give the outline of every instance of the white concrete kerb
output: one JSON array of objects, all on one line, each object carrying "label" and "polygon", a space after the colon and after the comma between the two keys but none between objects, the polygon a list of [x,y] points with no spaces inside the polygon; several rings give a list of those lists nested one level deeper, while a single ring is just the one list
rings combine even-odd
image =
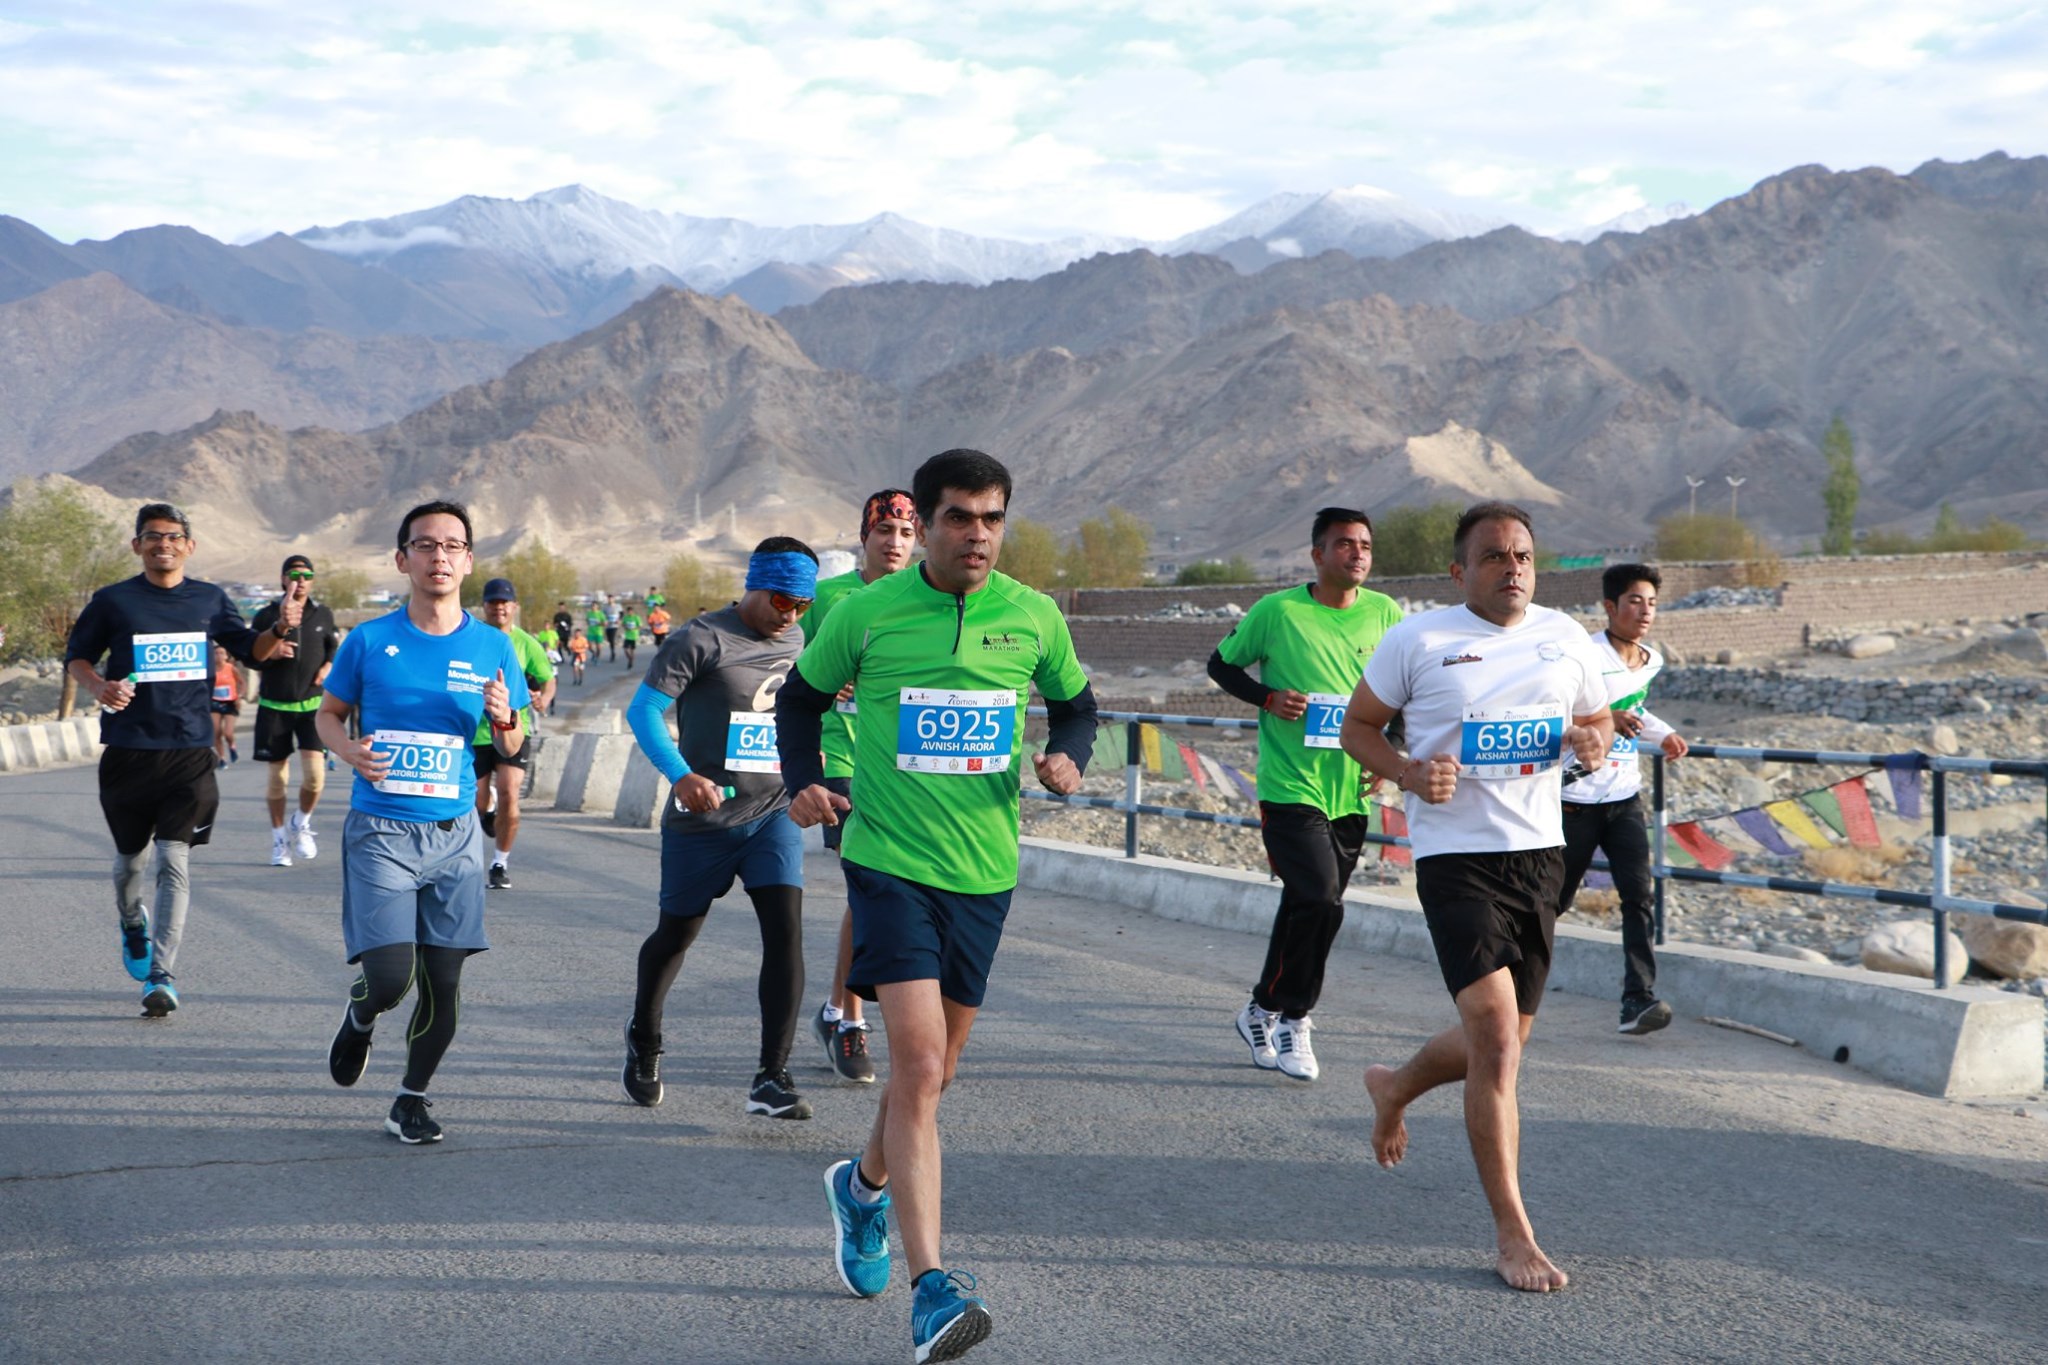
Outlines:
[{"label": "white concrete kerb", "polygon": [[[1804,1048],[1922,1093],[1958,1098],[2038,1094],[2043,1088],[2043,1005],[2034,997],[1977,987],[1936,988],[1916,979],[1699,945],[1668,944],[1658,950],[1659,992],[1682,1016],[1728,1018],[1796,1038]],[[1278,899],[1278,885],[1263,875],[1145,856],[1128,860],[1115,850],[1027,837],[1020,849],[1020,883],[1033,889],[1127,905],[1168,918],[1261,936],[1269,934]],[[1407,899],[1353,889],[1338,944],[1435,964],[1434,948],[1418,904]],[[1619,934],[1563,924],[1557,930],[1549,985],[1554,990],[1619,1001],[1621,961]]]}]

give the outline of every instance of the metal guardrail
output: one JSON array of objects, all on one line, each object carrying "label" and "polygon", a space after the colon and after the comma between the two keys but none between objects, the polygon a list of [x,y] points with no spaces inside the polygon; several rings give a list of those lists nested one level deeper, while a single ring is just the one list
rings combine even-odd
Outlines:
[{"label": "metal guardrail", "polygon": [[[1676,867],[1667,861],[1669,811],[1666,799],[1666,758],[1651,752],[1652,869],[1655,880],[1655,941],[1665,943],[1666,892],[1671,881],[1697,882],[1805,895],[1863,900],[1931,911],[1934,930],[1934,984],[1941,989],[1951,985],[1947,946],[1949,913],[1969,913],[2048,926],[2048,909],[1952,895],[1950,885],[1952,862],[1948,829],[1947,777],[1951,773],[2021,776],[2048,780],[2048,759],[1981,759],[1928,755],[1796,750],[1700,744],[1691,746],[1687,758],[1876,768],[1908,768],[1931,773],[1930,811],[1933,827],[1933,890],[1922,892],[1813,879]],[[1024,798],[1081,808],[1121,812],[1125,817],[1124,857],[1138,857],[1140,818],[1149,816],[1252,829],[1262,824],[1255,818],[1143,803],[1142,724],[1255,731],[1257,719],[1110,711],[1097,713],[1100,721],[1127,724],[1125,795],[1120,799],[1023,790]],[[1407,837],[1368,832],[1366,842],[1409,848]],[[1045,717],[1045,707],[1030,707],[1030,716]],[[1605,859],[1595,858],[1592,867],[1608,871]]]}]

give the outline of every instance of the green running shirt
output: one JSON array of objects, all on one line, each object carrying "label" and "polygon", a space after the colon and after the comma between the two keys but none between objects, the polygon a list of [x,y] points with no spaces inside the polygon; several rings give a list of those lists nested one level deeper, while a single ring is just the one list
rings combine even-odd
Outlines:
[{"label": "green running shirt", "polygon": [[[554,666],[547,658],[546,649],[535,636],[515,624],[508,624],[504,631],[510,638],[522,671],[529,682],[530,695],[537,698],[542,687],[555,676]],[[493,743],[489,721],[487,716],[479,725],[473,740],[475,747]],[[528,744],[535,732],[533,709],[529,705],[519,713]]]},{"label": "green running shirt", "polygon": [[[840,708],[856,706],[850,703],[839,703],[822,718],[822,749],[825,776],[829,778],[850,778],[854,772],[855,718],[853,711]],[[855,570],[822,580],[817,584],[811,609],[798,621],[806,642],[817,637],[834,606],[849,594],[865,586],[859,570]]]},{"label": "green running shirt", "polygon": [[[1017,878],[1024,715],[1031,686],[1051,700],[1072,700],[1087,686],[1065,620],[1050,598],[1000,573],[992,573],[981,591],[960,596],[934,589],[914,565],[849,594],[838,603],[798,660],[797,670],[812,687],[829,695],[853,679],[861,724],[856,731],[852,811],[846,826],[841,854],[853,863],[944,890],[980,896],[1013,888]],[[963,738],[993,713],[970,698],[950,713],[919,705],[915,695],[906,717],[904,691],[923,692],[928,700],[973,693],[1013,691],[1016,695],[1007,753],[984,759],[956,759],[914,772],[903,765],[924,738]]]},{"label": "green running shirt", "polygon": [[[1399,606],[1387,595],[1362,588],[1350,608],[1338,609],[1319,603],[1305,585],[1261,597],[1217,647],[1224,662],[1243,668],[1258,664],[1260,681],[1269,687],[1347,701],[1383,635],[1403,617]],[[1333,818],[1363,813],[1360,765],[1335,745],[1334,736],[1343,705],[1312,702],[1308,717],[1289,722],[1266,710],[1260,713],[1256,791],[1261,802],[1308,805]],[[1310,735],[1312,721],[1319,733]]]}]

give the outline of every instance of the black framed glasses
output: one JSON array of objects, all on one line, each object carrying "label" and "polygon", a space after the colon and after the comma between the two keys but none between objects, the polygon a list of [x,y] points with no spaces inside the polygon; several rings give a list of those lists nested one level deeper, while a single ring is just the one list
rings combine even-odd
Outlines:
[{"label": "black framed glasses", "polygon": [[145,531],[136,536],[138,540],[147,545],[164,544],[178,545],[190,540],[190,536],[184,531]]},{"label": "black framed glasses", "polygon": [[408,541],[407,548],[411,553],[430,557],[438,551],[444,553],[451,559],[467,551],[471,548],[468,542],[457,540],[439,541],[425,537]]}]

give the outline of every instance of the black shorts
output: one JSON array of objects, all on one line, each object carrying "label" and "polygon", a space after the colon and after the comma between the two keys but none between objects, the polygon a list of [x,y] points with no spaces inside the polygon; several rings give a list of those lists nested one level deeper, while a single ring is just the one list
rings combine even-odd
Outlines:
[{"label": "black shorts", "polygon": [[1447,988],[1454,998],[1467,987],[1505,966],[1513,981],[1519,1014],[1534,1015],[1543,995],[1551,962],[1557,903],[1565,873],[1562,847],[1500,853],[1453,853],[1420,858],[1415,861],[1416,886]]},{"label": "black shorts", "polygon": [[118,852],[129,857],[144,850],[152,839],[206,845],[220,803],[215,774],[216,757],[213,748],[154,750],[110,746],[103,750],[99,767],[100,803]]},{"label": "black shorts", "polygon": [[620,631],[619,627],[613,626],[606,626],[604,634],[607,644],[614,645],[618,643]]},{"label": "black shorts", "polygon": [[478,779],[487,777],[500,766],[524,771],[527,767],[532,736],[528,736],[527,742],[523,743],[517,754],[508,757],[499,753],[494,744],[488,743],[473,746],[474,766]]},{"label": "black shorts", "polygon": [[241,708],[239,701],[231,700],[209,700],[210,712],[217,715],[240,716]]},{"label": "black shorts", "polygon": [[[838,823],[821,827],[824,848],[837,851],[840,847],[846,818],[850,810],[839,815]],[[835,794],[851,799],[851,778],[826,777],[823,781],[824,788]]]},{"label": "black shorts", "polygon": [[257,761],[276,762],[288,759],[295,748],[310,753],[324,753],[326,747],[317,732],[315,711],[286,711],[263,706],[259,703],[256,716],[252,754]]},{"label": "black shorts", "polygon": [[843,861],[852,921],[853,959],[845,986],[865,1000],[877,1001],[879,985],[936,979],[943,999],[977,1009],[984,1000],[988,975],[1010,907],[1012,890],[983,894],[951,892]]}]

